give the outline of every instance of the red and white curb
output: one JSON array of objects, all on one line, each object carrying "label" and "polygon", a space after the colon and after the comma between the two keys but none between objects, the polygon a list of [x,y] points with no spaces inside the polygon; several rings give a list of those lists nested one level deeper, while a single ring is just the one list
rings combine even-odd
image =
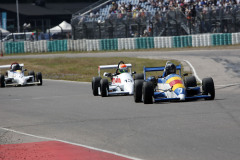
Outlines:
[{"label": "red and white curb", "polygon": [[[58,139],[34,135],[14,130],[0,127],[0,129],[6,131],[16,133],[22,135],[47,140],[42,142],[25,143],[19,144],[8,144],[0,145],[0,159],[5,160],[41,160],[45,159],[49,160],[141,160],[141,159],[121,154],[114,152],[93,147],[77,143],[62,140]],[[48,156],[46,157],[44,159],[44,156]]]}]

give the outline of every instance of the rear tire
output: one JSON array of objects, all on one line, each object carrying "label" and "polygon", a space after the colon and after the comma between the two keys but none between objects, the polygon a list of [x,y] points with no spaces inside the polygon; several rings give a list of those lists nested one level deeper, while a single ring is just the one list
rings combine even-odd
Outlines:
[{"label": "rear tire", "polygon": [[215,89],[213,80],[210,76],[209,78],[204,78],[202,81],[202,95],[206,95],[210,94],[210,97],[209,98],[205,98],[205,100],[213,100],[215,97]]},{"label": "rear tire", "polygon": [[190,77],[185,77],[184,80],[184,84],[186,88],[191,87],[196,87],[197,86],[197,82],[195,76],[188,76]]},{"label": "rear tire", "polygon": [[93,94],[94,96],[98,96],[98,89],[100,86],[101,77],[93,77],[92,80],[92,88]]},{"label": "rear tire", "polygon": [[2,75],[0,77],[0,87],[3,88],[6,86],[5,81],[5,77],[6,76]]},{"label": "rear tire", "polygon": [[100,83],[101,95],[103,97],[107,97],[108,96],[109,86],[108,79],[101,79]]},{"label": "rear tire", "polygon": [[154,90],[152,82],[144,82],[143,85],[143,100],[144,104],[152,104],[153,102],[153,98]]},{"label": "rear tire", "polygon": [[141,102],[142,100],[142,93],[143,87],[142,89],[143,85],[144,80],[137,79],[139,80],[135,80],[134,87],[134,100],[137,104],[137,102]]},{"label": "rear tire", "polygon": [[42,85],[43,81],[42,80],[42,73],[40,72],[39,71],[36,75],[36,81],[40,83],[36,85]]},{"label": "rear tire", "polygon": [[142,73],[140,74],[135,74],[135,80],[143,80],[144,78],[144,74]]}]

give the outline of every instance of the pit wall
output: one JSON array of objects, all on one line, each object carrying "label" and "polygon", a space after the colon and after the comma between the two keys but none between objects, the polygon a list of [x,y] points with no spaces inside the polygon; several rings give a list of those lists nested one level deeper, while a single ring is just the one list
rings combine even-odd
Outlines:
[{"label": "pit wall", "polygon": [[224,33],[220,34],[204,34],[184,36],[162,37],[152,37],[130,38],[106,39],[99,39],[91,40],[87,39],[75,40],[57,40],[49,41],[45,40],[37,41],[5,42],[1,42],[0,49],[1,53],[6,54],[29,53],[35,53],[54,52],[65,51],[63,52],[72,51],[93,51],[122,50],[131,50],[140,49],[163,48],[173,48],[196,47],[218,46],[223,45],[231,45],[240,44],[240,33]]}]

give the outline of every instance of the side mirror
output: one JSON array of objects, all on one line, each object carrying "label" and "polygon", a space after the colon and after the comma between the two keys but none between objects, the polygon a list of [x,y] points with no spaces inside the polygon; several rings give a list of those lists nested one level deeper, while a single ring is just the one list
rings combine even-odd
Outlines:
[{"label": "side mirror", "polygon": [[111,77],[112,76],[111,73],[105,72],[104,72],[103,76],[107,77]]},{"label": "side mirror", "polygon": [[188,73],[184,73],[183,76],[188,76]]},{"label": "side mirror", "polygon": [[22,70],[25,71],[27,71],[27,69]]},{"label": "side mirror", "polygon": [[107,77],[108,75],[107,71],[106,73],[105,71],[103,74],[104,77]]},{"label": "side mirror", "polygon": [[135,71],[133,72],[132,73],[132,74],[136,74],[136,71]]}]

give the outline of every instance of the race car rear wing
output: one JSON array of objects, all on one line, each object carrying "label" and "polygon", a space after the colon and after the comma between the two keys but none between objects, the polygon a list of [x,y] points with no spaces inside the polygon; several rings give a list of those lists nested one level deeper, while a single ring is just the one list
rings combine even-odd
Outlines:
[{"label": "race car rear wing", "polygon": [[[144,73],[144,80],[146,76],[146,72],[162,71],[164,71],[165,67],[166,66],[160,67],[145,67],[145,65],[143,69]],[[179,66],[176,66],[176,70],[179,70],[179,75],[181,75],[181,65],[177,65]]]},{"label": "race car rear wing", "polygon": [[[118,67],[117,63],[116,65],[104,65],[98,66],[98,73],[100,77],[100,70],[103,69],[117,69]],[[132,64],[124,64],[128,67],[126,68],[130,68],[131,69],[132,68]],[[131,71],[130,70],[130,72],[131,72]]]},{"label": "race car rear wing", "polygon": [[[146,72],[159,71],[164,71],[165,67],[166,66],[162,67],[144,67],[144,71]],[[177,65],[179,66],[176,66],[176,70],[181,70],[181,65]]]},{"label": "race car rear wing", "polygon": [[[0,69],[10,69],[11,65],[2,65],[1,64]],[[22,66],[23,68],[24,64],[19,64],[21,68]]]}]

